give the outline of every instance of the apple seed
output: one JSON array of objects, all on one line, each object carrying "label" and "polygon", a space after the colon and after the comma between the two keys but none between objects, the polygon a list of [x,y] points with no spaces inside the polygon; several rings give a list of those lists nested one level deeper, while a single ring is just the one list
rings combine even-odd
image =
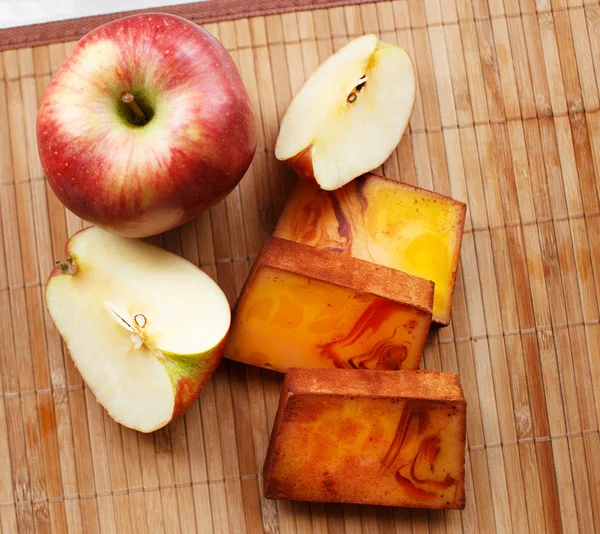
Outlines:
[{"label": "apple seed", "polygon": [[352,90],[349,95],[348,94],[347,101],[348,103],[352,103],[356,100],[358,93],[359,92],[360,92],[367,82],[368,76],[364,75],[359,79],[359,80],[357,84]]},{"label": "apple seed", "polygon": [[364,75],[363,76],[359,81],[356,87],[356,91],[358,92],[362,90],[362,89],[365,85],[368,79],[368,76]]}]

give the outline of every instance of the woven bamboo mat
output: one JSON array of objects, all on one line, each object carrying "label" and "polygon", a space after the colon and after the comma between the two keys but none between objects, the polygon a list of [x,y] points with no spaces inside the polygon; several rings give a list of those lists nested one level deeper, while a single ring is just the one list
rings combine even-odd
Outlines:
[{"label": "woven bamboo mat", "polygon": [[293,177],[272,155],[279,121],[291,98],[317,64],[352,37],[367,32],[379,33],[384,41],[405,45],[417,63],[419,90],[409,132],[382,171],[388,176],[449,194],[469,204],[451,326],[431,333],[424,360],[427,368],[459,372],[468,402],[467,504],[464,511],[428,511],[267,501],[261,496],[261,470],[278,401],[280,375],[226,361],[185,416],[153,435],[142,435],[114,424],[83,385],[44,307],[43,285],[68,236],[82,227],[82,221],[64,210],[43,180],[35,145],[35,110],[50,76],[75,43],[57,44],[2,52],[0,64],[0,467],[0,532],[216,532],[323,533],[600,532],[600,331],[598,299],[600,292],[600,6],[598,1],[494,0],[399,0],[206,24],[236,58],[259,119],[259,149],[249,172],[237,190],[207,214],[152,241],[187,257],[217,279],[233,303],[265,236],[272,231]]}]

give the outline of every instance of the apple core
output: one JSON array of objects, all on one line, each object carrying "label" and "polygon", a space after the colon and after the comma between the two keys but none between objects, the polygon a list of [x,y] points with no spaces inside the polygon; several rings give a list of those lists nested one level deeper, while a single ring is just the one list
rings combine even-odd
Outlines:
[{"label": "apple core", "polygon": [[364,75],[363,75],[354,88],[352,89],[347,98],[347,102],[349,103],[353,103],[356,99],[358,97],[358,93],[362,90],[366,83],[368,79],[368,76]]}]

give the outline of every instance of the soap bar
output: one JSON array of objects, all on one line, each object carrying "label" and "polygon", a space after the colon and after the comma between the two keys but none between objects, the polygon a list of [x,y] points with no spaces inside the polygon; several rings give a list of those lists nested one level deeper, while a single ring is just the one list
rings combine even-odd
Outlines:
[{"label": "soap bar", "polygon": [[463,509],[465,502],[464,480],[466,405],[458,375],[431,371],[393,371],[314,369],[290,369],[285,376],[278,410],[264,467],[264,493],[266,498],[446,509]]},{"label": "soap bar", "polygon": [[466,205],[451,198],[372,174],[367,174],[334,191],[325,191],[301,179],[290,197],[278,222],[274,235],[328,250],[351,255],[358,258],[401,270],[435,283],[433,322],[445,325],[449,324],[456,271],[459,259],[466,209]]},{"label": "soap bar", "polygon": [[224,351],[227,358],[283,372],[290,367],[397,369],[418,369],[430,324],[433,296],[433,283],[396,270],[295,242],[272,237],[267,239],[248,278],[234,312],[228,345]]}]

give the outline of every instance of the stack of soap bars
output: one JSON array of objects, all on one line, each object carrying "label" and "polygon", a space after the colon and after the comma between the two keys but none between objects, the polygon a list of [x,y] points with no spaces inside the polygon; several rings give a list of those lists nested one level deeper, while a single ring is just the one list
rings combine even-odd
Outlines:
[{"label": "stack of soap bars", "polygon": [[287,373],[264,471],[265,495],[272,498],[434,508],[464,508],[464,473],[466,405],[458,377],[451,373],[418,370],[431,322],[449,325],[455,277],[459,259],[466,205],[451,198],[369,173],[334,191],[325,191],[306,181],[299,182],[284,208],[273,237],[267,239],[243,289],[234,314],[226,356],[235,360]]}]

